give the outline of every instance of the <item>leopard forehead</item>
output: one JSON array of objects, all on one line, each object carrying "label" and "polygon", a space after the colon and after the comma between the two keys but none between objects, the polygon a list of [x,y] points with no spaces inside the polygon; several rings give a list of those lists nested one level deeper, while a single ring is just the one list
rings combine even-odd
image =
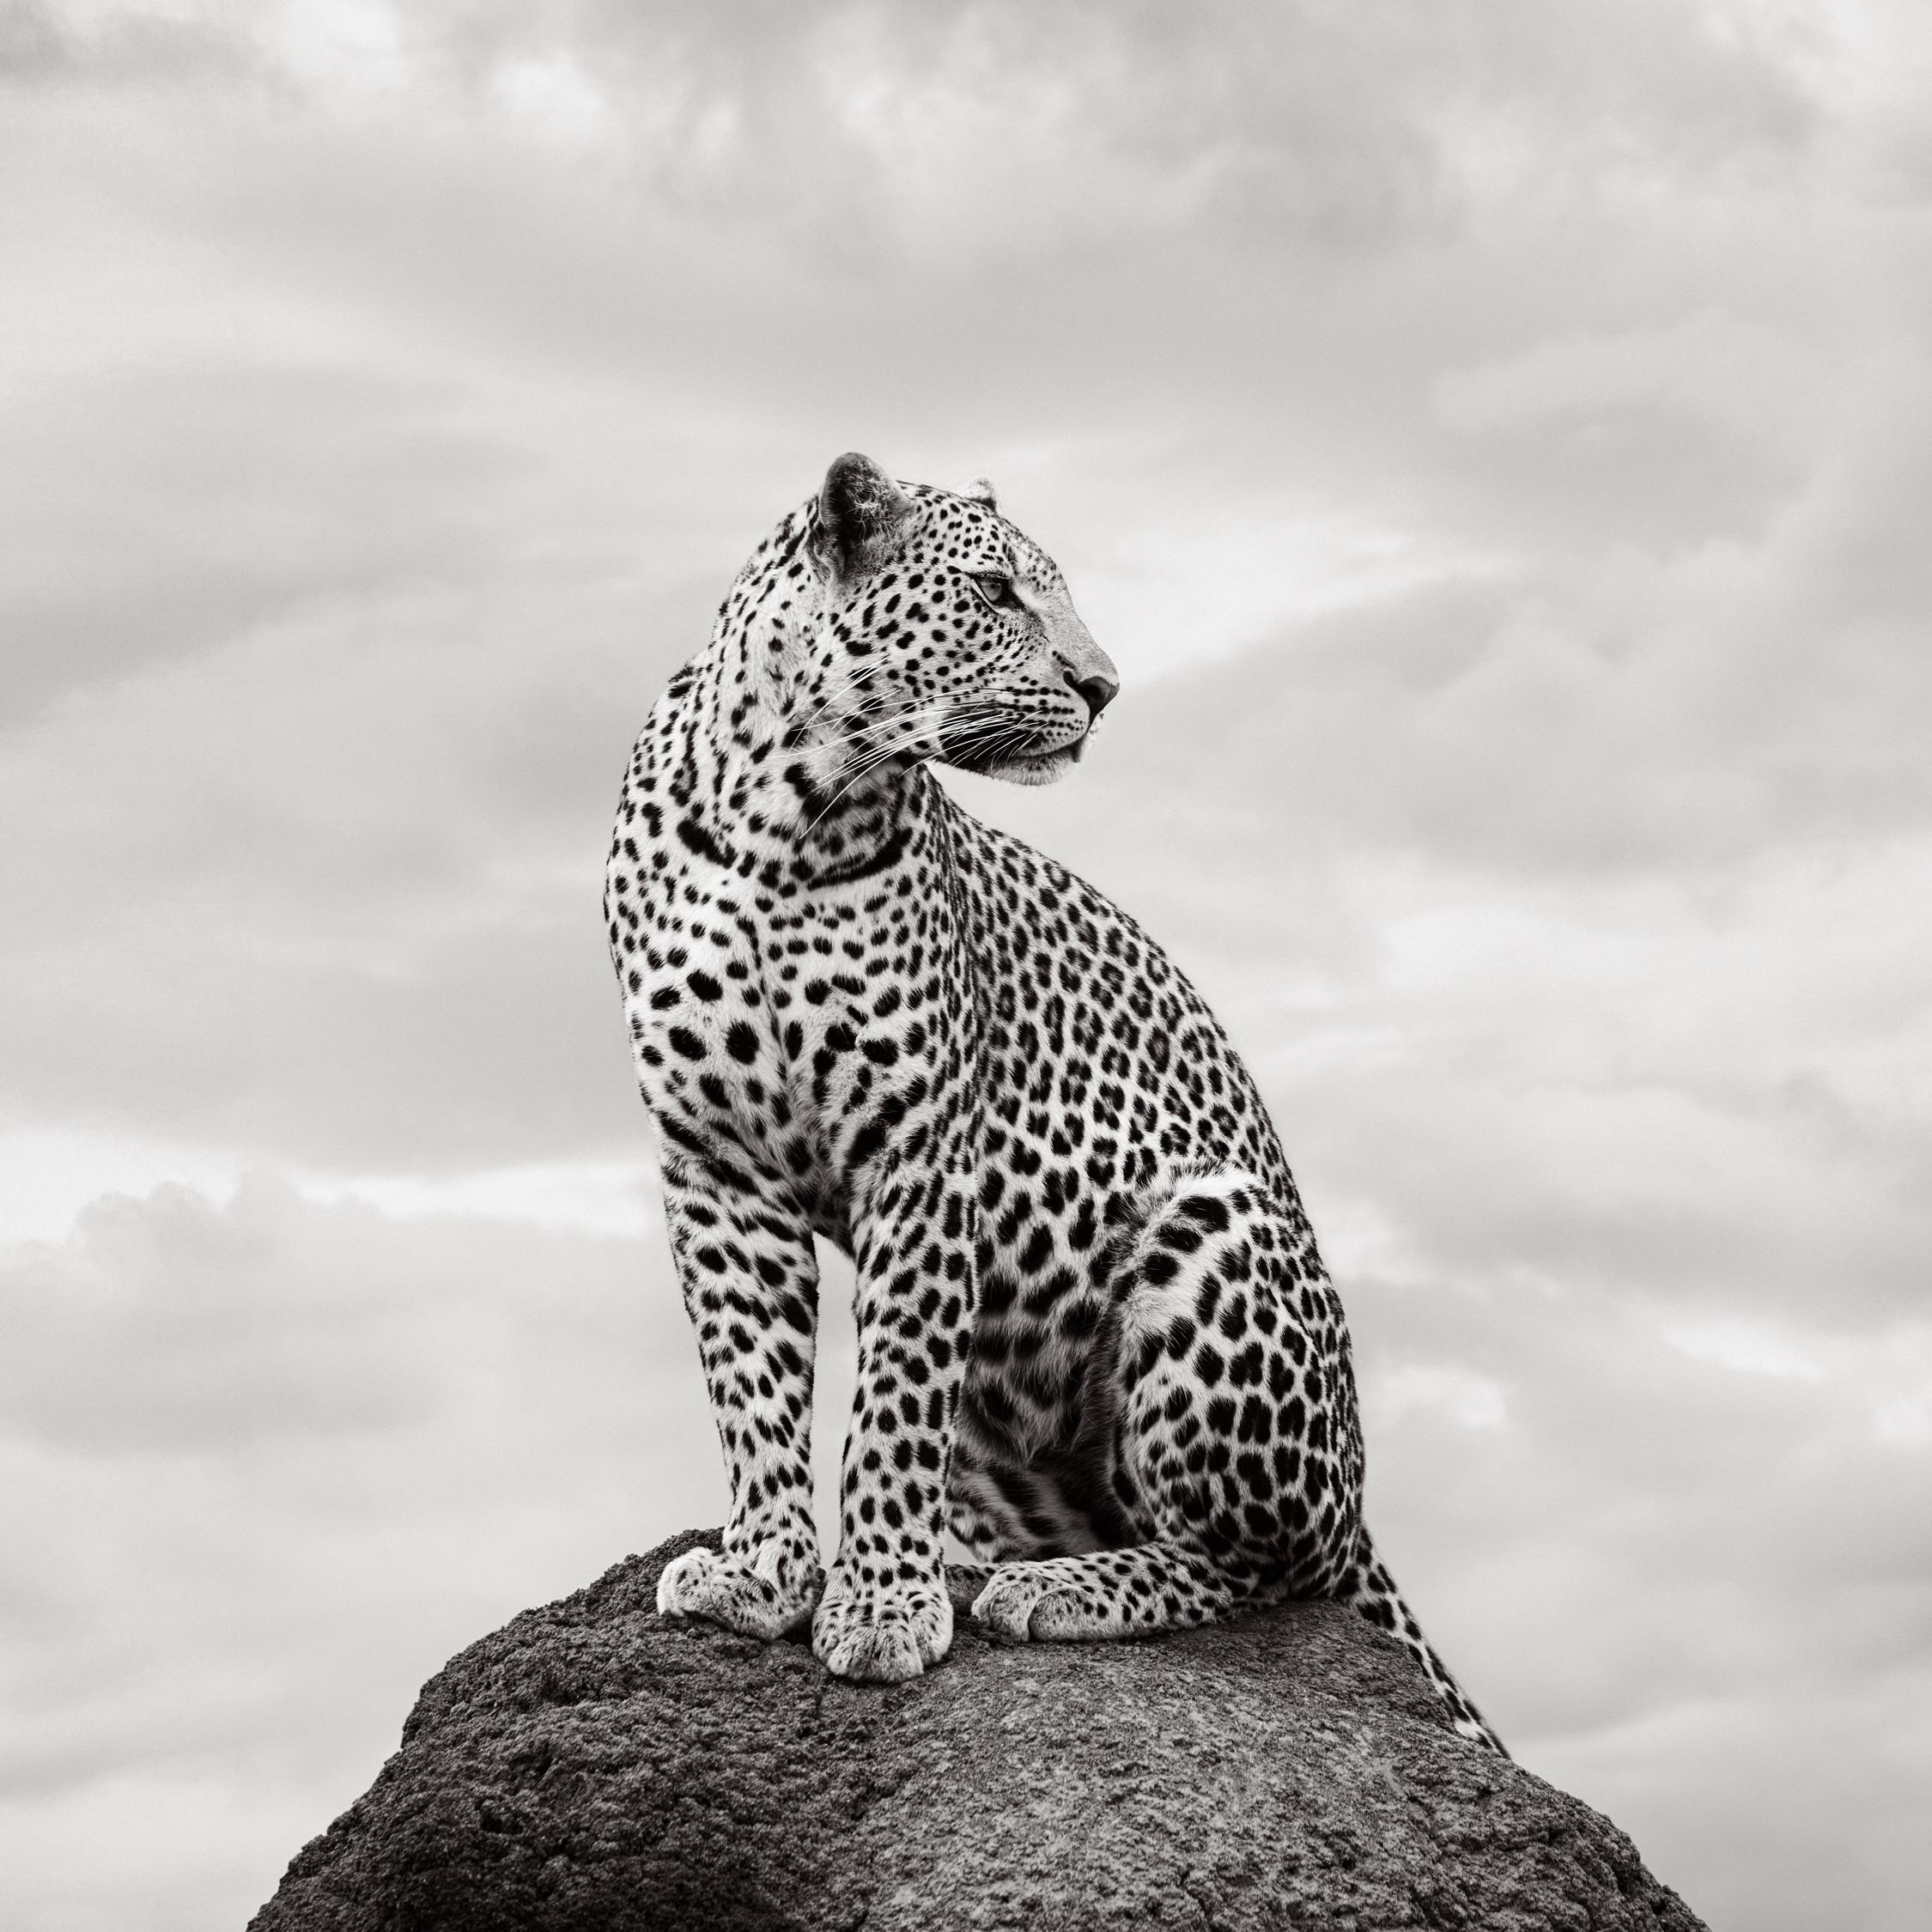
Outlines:
[{"label": "leopard forehead", "polygon": [[926,484],[906,485],[906,493],[919,507],[920,513],[908,519],[894,563],[947,565],[964,574],[1006,573],[1043,587],[1060,583],[1060,573],[1052,556],[1013,523],[981,501]]}]

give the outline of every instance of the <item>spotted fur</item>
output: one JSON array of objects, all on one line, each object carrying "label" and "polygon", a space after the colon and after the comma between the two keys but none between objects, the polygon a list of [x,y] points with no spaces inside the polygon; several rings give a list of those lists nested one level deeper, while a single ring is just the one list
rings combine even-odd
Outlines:
[{"label": "spotted fur", "polygon": [[[625,782],[606,884],[609,928],[642,1095],[656,1133],[671,1243],[708,1381],[732,1490],[723,1552],[690,1552],[665,1571],[659,1607],[768,1638],[811,1622],[816,1651],[835,1674],[891,1681],[943,1657],[953,1627],[943,1541],[949,1528],[972,1557],[973,1614],[1012,1639],[1087,1639],[1198,1625],[1251,1603],[1320,1596],[1347,1601],[1409,1646],[1466,1735],[1502,1747],[1428,1645],[1374,1552],[1359,1513],[1364,1461],[1346,1323],[1262,1101],[1225,1036],[1186,979],[1129,917],[1059,865],[962,811],[927,771],[933,762],[1041,783],[1074,763],[1116,677],[1076,614],[1054,562],[999,513],[989,486],[963,495],[895,483],[863,457],[847,457],[754,553],[722,605],[708,647],[671,680],[639,739]],[[854,1257],[860,1376],[842,1463],[840,1547],[827,1576],[813,1529],[808,1446],[817,1310],[814,1234]]]}]

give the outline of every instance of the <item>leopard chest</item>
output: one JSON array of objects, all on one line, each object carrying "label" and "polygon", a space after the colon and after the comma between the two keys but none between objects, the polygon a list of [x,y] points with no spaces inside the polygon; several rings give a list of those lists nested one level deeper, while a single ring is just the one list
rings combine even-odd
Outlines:
[{"label": "leopard chest", "polygon": [[627,1000],[644,1094],[665,1137],[746,1156],[761,1176],[791,1194],[818,1230],[845,1242],[866,1170],[911,1141],[960,1053],[954,1024],[960,1005],[943,930],[927,916],[914,895],[828,893],[701,903],[689,886],[675,902],[676,931],[660,909],[649,942],[641,945]]}]

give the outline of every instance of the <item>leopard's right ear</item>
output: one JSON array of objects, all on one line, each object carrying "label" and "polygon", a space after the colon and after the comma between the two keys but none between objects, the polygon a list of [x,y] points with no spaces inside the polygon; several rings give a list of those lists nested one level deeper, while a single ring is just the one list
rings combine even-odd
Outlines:
[{"label": "leopard's right ear", "polygon": [[869,553],[881,546],[914,511],[913,499],[871,459],[855,453],[841,456],[829,468],[818,500],[817,555],[835,578],[850,577],[862,568]]}]

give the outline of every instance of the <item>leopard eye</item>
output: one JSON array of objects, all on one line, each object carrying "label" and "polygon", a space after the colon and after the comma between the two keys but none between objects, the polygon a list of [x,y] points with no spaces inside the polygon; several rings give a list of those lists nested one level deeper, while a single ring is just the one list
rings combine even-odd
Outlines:
[{"label": "leopard eye", "polygon": [[974,574],[971,580],[979,593],[993,608],[1018,609],[1021,607],[1020,600],[1014,589],[1012,580],[1009,577],[995,574]]}]

